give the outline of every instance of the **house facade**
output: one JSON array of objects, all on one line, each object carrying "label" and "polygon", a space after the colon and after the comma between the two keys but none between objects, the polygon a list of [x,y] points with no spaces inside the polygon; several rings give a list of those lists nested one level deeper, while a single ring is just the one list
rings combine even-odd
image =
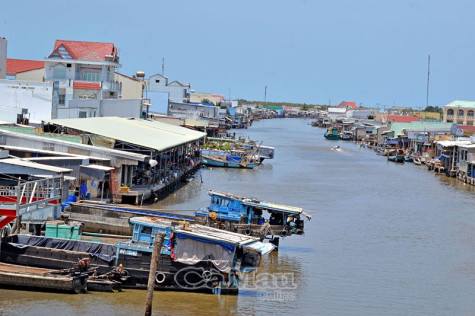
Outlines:
[{"label": "house facade", "polygon": [[177,103],[190,103],[190,83],[183,84],[178,81],[174,81],[168,84],[168,79],[166,76],[159,74],[155,74],[148,79],[147,91],[154,92],[165,92],[169,94],[169,101]]},{"label": "house facade", "polygon": [[115,81],[119,82],[122,88],[118,98],[122,99],[143,99],[144,81],[116,72],[115,75]]},{"label": "house facade", "polygon": [[444,107],[444,122],[450,123],[454,123],[460,125],[474,126],[475,115],[475,101],[464,101],[456,100],[451,102]]},{"label": "house facade", "polygon": [[45,81],[59,81],[59,86],[58,97],[60,106],[68,106],[69,100],[74,99],[117,99],[121,91],[121,84],[115,80],[115,69],[120,68],[118,52],[113,43],[107,43],[76,41],[56,40],[52,53],[45,60]]},{"label": "house facade", "polygon": [[355,109],[359,108],[357,107],[355,102],[346,101],[342,101],[337,107],[338,108]]},{"label": "house facade", "polygon": [[13,79],[23,81],[30,81],[43,82],[45,78],[44,61],[29,60],[19,59],[14,59],[8,58],[6,65],[7,69],[6,74],[8,79]]}]

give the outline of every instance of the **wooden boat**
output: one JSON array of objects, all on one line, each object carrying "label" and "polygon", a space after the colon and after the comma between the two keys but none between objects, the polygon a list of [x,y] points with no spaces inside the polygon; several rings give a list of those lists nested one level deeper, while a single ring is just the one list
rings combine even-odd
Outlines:
[{"label": "wooden boat", "polygon": [[44,269],[10,264],[0,263],[0,286],[14,287],[16,288],[49,291],[79,293],[87,293],[87,280],[88,276],[85,274],[79,274],[74,276],[53,274],[55,271],[48,269]]},{"label": "wooden boat", "polygon": [[202,163],[209,166],[221,167],[238,168],[247,168],[251,169],[257,167],[260,163],[259,157],[247,154],[243,151],[232,151],[228,152],[213,150],[202,150],[201,156],[200,158]]},{"label": "wooden boat", "polygon": [[340,140],[340,135],[338,131],[338,128],[328,128],[326,132],[324,133],[324,137],[328,140]]},{"label": "wooden boat", "polygon": [[261,144],[259,144],[255,141],[241,137],[237,139],[231,138],[207,137],[207,144],[209,148],[216,147],[220,147],[224,149],[231,150],[240,150],[245,151],[253,155],[257,155],[261,163],[266,159],[273,159],[274,157],[275,148],[268,146],[263,146],[261,141]]},{"label": "wooden boat", "polygon": [[403,163],[405,160],[405,156],[403,151],[401,150],[397,150],[396,154],[388,156],[388,161],[391,161],[399,163]]},{"label": "wooden boat", "polygon": [[148,281],[150,263],[154,245],[154,238],[157,231],[165,232],[166,236],[160,255],[160,264],[156,275],[155,289],[183,290],[235,294],[238,290],[240,273],[247,273],[256,269],[260,264],[262,256],[273,250],[273,245],[260,242],[258,238],[220,230],[213,228],[170,219],[158,219],[154,217],[134,217],[129,220],[133,227],[132,239],[125,238],[112,240],[97,233],[95,242],[26,235],[9,236],[9,242],[3,242],[1,246],[0,261],[45,268],[69,270],[73,266],[77,265],[77,258],[85,258],[81,261],[88,261],[96,274],[121,282],[123,288],[146,288]]},{"label": "wooden boat", "polygon": [[304,232],[304,220],[300,217],[306,217],[309,221],[312,217],[301,208],[263,201],[253,198],[248,198],[222,192],[210,190],[209,194],[211,198],[210,206],[195,212],[195,220],[199,223],[210,226],[251,236],[256,236],[269,239],[278,245],[279,237],[285,237],[293,234],[302,235]]}]

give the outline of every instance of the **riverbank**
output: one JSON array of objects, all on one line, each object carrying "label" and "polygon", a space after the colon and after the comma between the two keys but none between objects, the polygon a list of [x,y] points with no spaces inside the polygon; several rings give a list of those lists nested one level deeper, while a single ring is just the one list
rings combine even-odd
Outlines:
[{"label": "riverbank", "polygon": [[[251,280],[260,280],[269,274],[284,273],[293,281],[285,288],[262,287],[261,291],[249,286],[233,297],[180,292],[154,292],[154,314],[228,315],[237,314],[266,315],[272,313],[331,315],[469,315],[475,313],[475,304],[472,299],[475,288],[475,249],[472,242],[475,238],[474,189],[454,179],[435,175],[420,167],[392,163],[350,142],[340,142],[342,152],[332,152],[330,142],[324,139],[322,129],[315,129],[300,119],[274,119],[255,122],[252,127],[236,133],[256,139],[276,148],[275,158],[252,170],[213,168],[201,168],[194,180],[153,206],[158,209],[195,209],[209,204],[208,189],[215,189],[301,207],[314,211],[312,220],[306,224],[305,236],[293,236],[281,242],[279,252],[270,254],[256,273],[250,275]],[[142,313],[145,300],[145,291],[126,290],[122,293],[97,293],[78,296],[57,294],[0,290],[0,297],[12,297],[8,301],[0,300],[0,311],[7,315],[34,315],[67,313],[71,315],[101,314],[132,315]]]}]

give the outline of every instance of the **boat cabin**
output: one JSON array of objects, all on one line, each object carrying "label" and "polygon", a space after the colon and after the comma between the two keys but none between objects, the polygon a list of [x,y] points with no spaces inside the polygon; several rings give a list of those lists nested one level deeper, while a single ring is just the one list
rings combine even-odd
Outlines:
[{"label": "boat cabin", "polygon": [[262,201],[252,198],[247,198],[227,193],[210,190],[211,202],[208,208],[196,212],[195,215],[198,221],[204,224],[211,225],[233,231],[243,233],[247,235],[257,235],[264,239],[269,235],[279,235],[283,237],[293,234],[303,234],[304,230],[304,222],[301,216],[310,219],[311,215],[307,214],[302,208],[295,207]]}]

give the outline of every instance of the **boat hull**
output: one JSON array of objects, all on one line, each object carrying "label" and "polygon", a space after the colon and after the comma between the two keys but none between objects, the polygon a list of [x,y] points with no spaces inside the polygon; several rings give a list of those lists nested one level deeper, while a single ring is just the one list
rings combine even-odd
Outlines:
[{"label": "boat hull", "polygon": [[257,167],[259,164],[259,162],[250,163],[246,164],[242,164],[238,162],[223,161],[223,160],[214,159],[210,157],[205,157],[201,156],[201,162],[206,165],[211,166],[217,167],[236,168],[247,168],[251,169]]},{"label": "boat hull", "polygon": [[403,163],[405,161],[405,157],[403,156],[388,156],[388,161],[390,161],[399,163]]}]

